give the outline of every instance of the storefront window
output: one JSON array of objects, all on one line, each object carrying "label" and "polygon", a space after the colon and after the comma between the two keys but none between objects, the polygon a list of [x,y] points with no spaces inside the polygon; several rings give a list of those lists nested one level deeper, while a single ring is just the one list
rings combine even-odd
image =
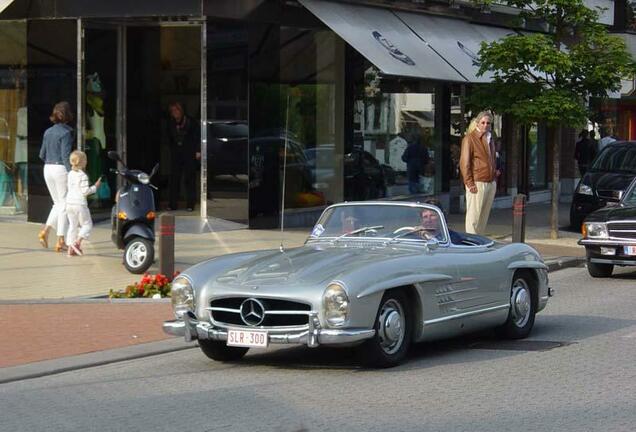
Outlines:
[{"label": "storefront window", "polygon": [[[30,166],[28,174],[28,221],[45,222],[51,207],[51,199],[43,177],[43,164],[39,156],[43,133],[51,124],[49,118],[53,106],[60,101],[68,101],[71,106],[76,120],[77,82],[77,20],[29,20],[27,26],[27,36],[28,92],[27,96],[28,116],[28,157]],[[68,125],[77,131],[77,124],[75,120]]]},{"label": "storefront window", "polygon": [[26,21],[21,21],[0,22],[0,215],[18,215],[26,213],[27,199],[27,181],[28,143],[26,96]]},{"label": "storefront window", "polygon": [[545,125],[534,123],[527,129],[527,141],[526,154],[528,162],[528,180],[530,190],[536,190],[545,189],[547,186],[546,177],[547,179],[546,166],[546,134]]},{"label": "storefront window", "polygon": [[[284,206],[291,214],[322,209],[325,205],[342,200],[342,141],[338,136],[336,124],[336,87],[338,79],[338,65],[342,64],[342,42],[332,31],[281,27],[277,47],[264,42],[262,62],[254,57],[253,80],[251,89],[250,146],[250,207],[252,216],[271,216],[277,213],[281,207],[274,208],[284,195]],[[264,61],[266,48],[272,49],[270,60],[275,57],[274,49],[279,52],[279,82],[266,82],[269,65]]]},{"label": "storefront window", "polygon": [[117,150],[117,82],[118,34],[116,28],[91,28],[89,23],[84,31],[84,43],[85,49],[84,62],[84,124],[83,145],[88,161],[86,172],[92,185],[101,176],[105,176],[99,189],[88,198],[94,218],[107,218],[110,213],[110,209],[116,188],[116,176],[110,172],[109,168],[115,168],[115,162],[106,157],[109,150]]},{"label": "storefront window", "polygon": [[352,145],[345,157],[345,199],[363,200],[419,194],[432,195],[440,191],[441,143],[436,96],[435,86],[421,81],[397,81],[380,75],[377,69],[365,61],[363,73],[355,84],[354,97],[354,132]]}]

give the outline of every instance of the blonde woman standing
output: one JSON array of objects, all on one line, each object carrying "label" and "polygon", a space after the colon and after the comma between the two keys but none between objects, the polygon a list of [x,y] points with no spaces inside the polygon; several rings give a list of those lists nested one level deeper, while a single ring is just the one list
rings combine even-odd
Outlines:
[{"label": "blonde woman standing", "polygon": [[81,247],[82,240],[87,239],[89,236],[93,226],[89,208],[88,207],[86,197],[91,194],[95,193],[101,182],[101,178],[92,186],[90,186],[88,177],[84,171],[87,164],[87,157],[84,152],[77,150],[72,152],[69,159],[72,168],[68,176],[68,191],[66,199],[66,208],[69,224],[68,232],[66,237],[68,245],[68,256],[79,255],[83,254]]},{"label": "blonde woman standing", "polygon": [[484,234],[496,191],[496,153],[492,131],[493,115],[485,111],[479,113],[470,125],[468,130],[462,141],[460,160],[460,168],[466,191],[466,210],[465,229],[467,233],[478,234]]},{"label": "blonde woman standing", "polygon": [[55,124],[45,131],[39,157],[44,163],[44,178],[53,203],[45,225],[38,235],[39,241],[43,247],[48,248],[48,234],[51,228],[55,228],[58,238],[55,248],[57,252],[66,250],[64,239],[67,220],[65,209],[65,200],[67,189],[67,173],[70,169],[69,156],[71,152],[73,137],[73,129],[68,125],[73,119],[69,103],[64,101],[56,104],[49,119]]}]

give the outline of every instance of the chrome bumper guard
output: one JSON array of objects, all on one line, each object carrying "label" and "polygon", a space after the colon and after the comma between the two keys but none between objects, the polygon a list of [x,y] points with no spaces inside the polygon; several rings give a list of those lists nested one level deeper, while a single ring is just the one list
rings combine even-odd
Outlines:
[{"label": "chrome bumper guard", "polygon": [[[322,329],[316,313],[310,313],[308,326],[307,330],[288,332],[282,332],[278,330],[268,330],[268,341],[272,344],[301,344],[310,347],[316,347],[323,344],[344,344],[356,342],[371,338],[376,334],[374,329]],[[199,321],[193,312],[187,312],[181,320],[170,320],[163,323],[163,331],[170,335],[184,337],[186,342],[201,339],[227,341],[227,329],[213,326],[209,323]]]}]

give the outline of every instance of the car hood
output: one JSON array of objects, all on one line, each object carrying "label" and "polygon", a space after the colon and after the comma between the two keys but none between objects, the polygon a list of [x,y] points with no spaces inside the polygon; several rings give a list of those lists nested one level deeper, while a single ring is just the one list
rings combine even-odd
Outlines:
[{"label": "car hood", "polygon": [[584,220],[587,222],[606,222],[622,220],[634,220],[636,223],[636,206],[616,205],[618,206],[607,206],[592,213]]},{"label": "car hood", "polygon": [[278,291],[281,285],[291,286],[311,286],[315,285],[323,287],[326,283],[337,278],[344,271],[353,271],[363,266],[370,266],[378,262],[384,262],[393,258],[423,253],[419,247],[383,246],[380,242],[376,245],[370,244],[355,246],[345,243],[333,245],[326,243],[314,243],[282,252],[278,251],[268,251],[218,273],[213,283],[215,289],[227,288],[232,289],[240,287],[252,287],[257,286],[260,292],[267,292],[269,287],[274,290]]},{"label": "car hood", "polygon": [[598,194],[598,190],[614,190],[612,191],[626,190],[629,185],[634,178],[634,174],[633,174],[602,172],[589,171],[585,176],[582,182],[584,184],[589,185],[595,189]]}]

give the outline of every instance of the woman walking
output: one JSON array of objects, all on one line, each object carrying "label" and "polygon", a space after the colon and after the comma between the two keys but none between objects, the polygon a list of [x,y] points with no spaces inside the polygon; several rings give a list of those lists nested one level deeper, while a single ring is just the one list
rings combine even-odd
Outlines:
[{"label": "woman walking", "polygon": [[39,156],[44,162],[44,176],[47,187],[53,202],[53,204],[45,225],[38,235],[39,240],[43,247],[48,248],[48,233],[51,228],[55,228],[58,238],[54,249],[59,252],[66,250],[64,239],[67,223],[67,217],[65,209],[65,199],[67,191],[67,172],[71,169],[69,158],[71,151],[73,139],[73,129],[68,125],[73,119],[69,103],[62,100],[54,106],[50,119],[55,124],[45,131]]}]

